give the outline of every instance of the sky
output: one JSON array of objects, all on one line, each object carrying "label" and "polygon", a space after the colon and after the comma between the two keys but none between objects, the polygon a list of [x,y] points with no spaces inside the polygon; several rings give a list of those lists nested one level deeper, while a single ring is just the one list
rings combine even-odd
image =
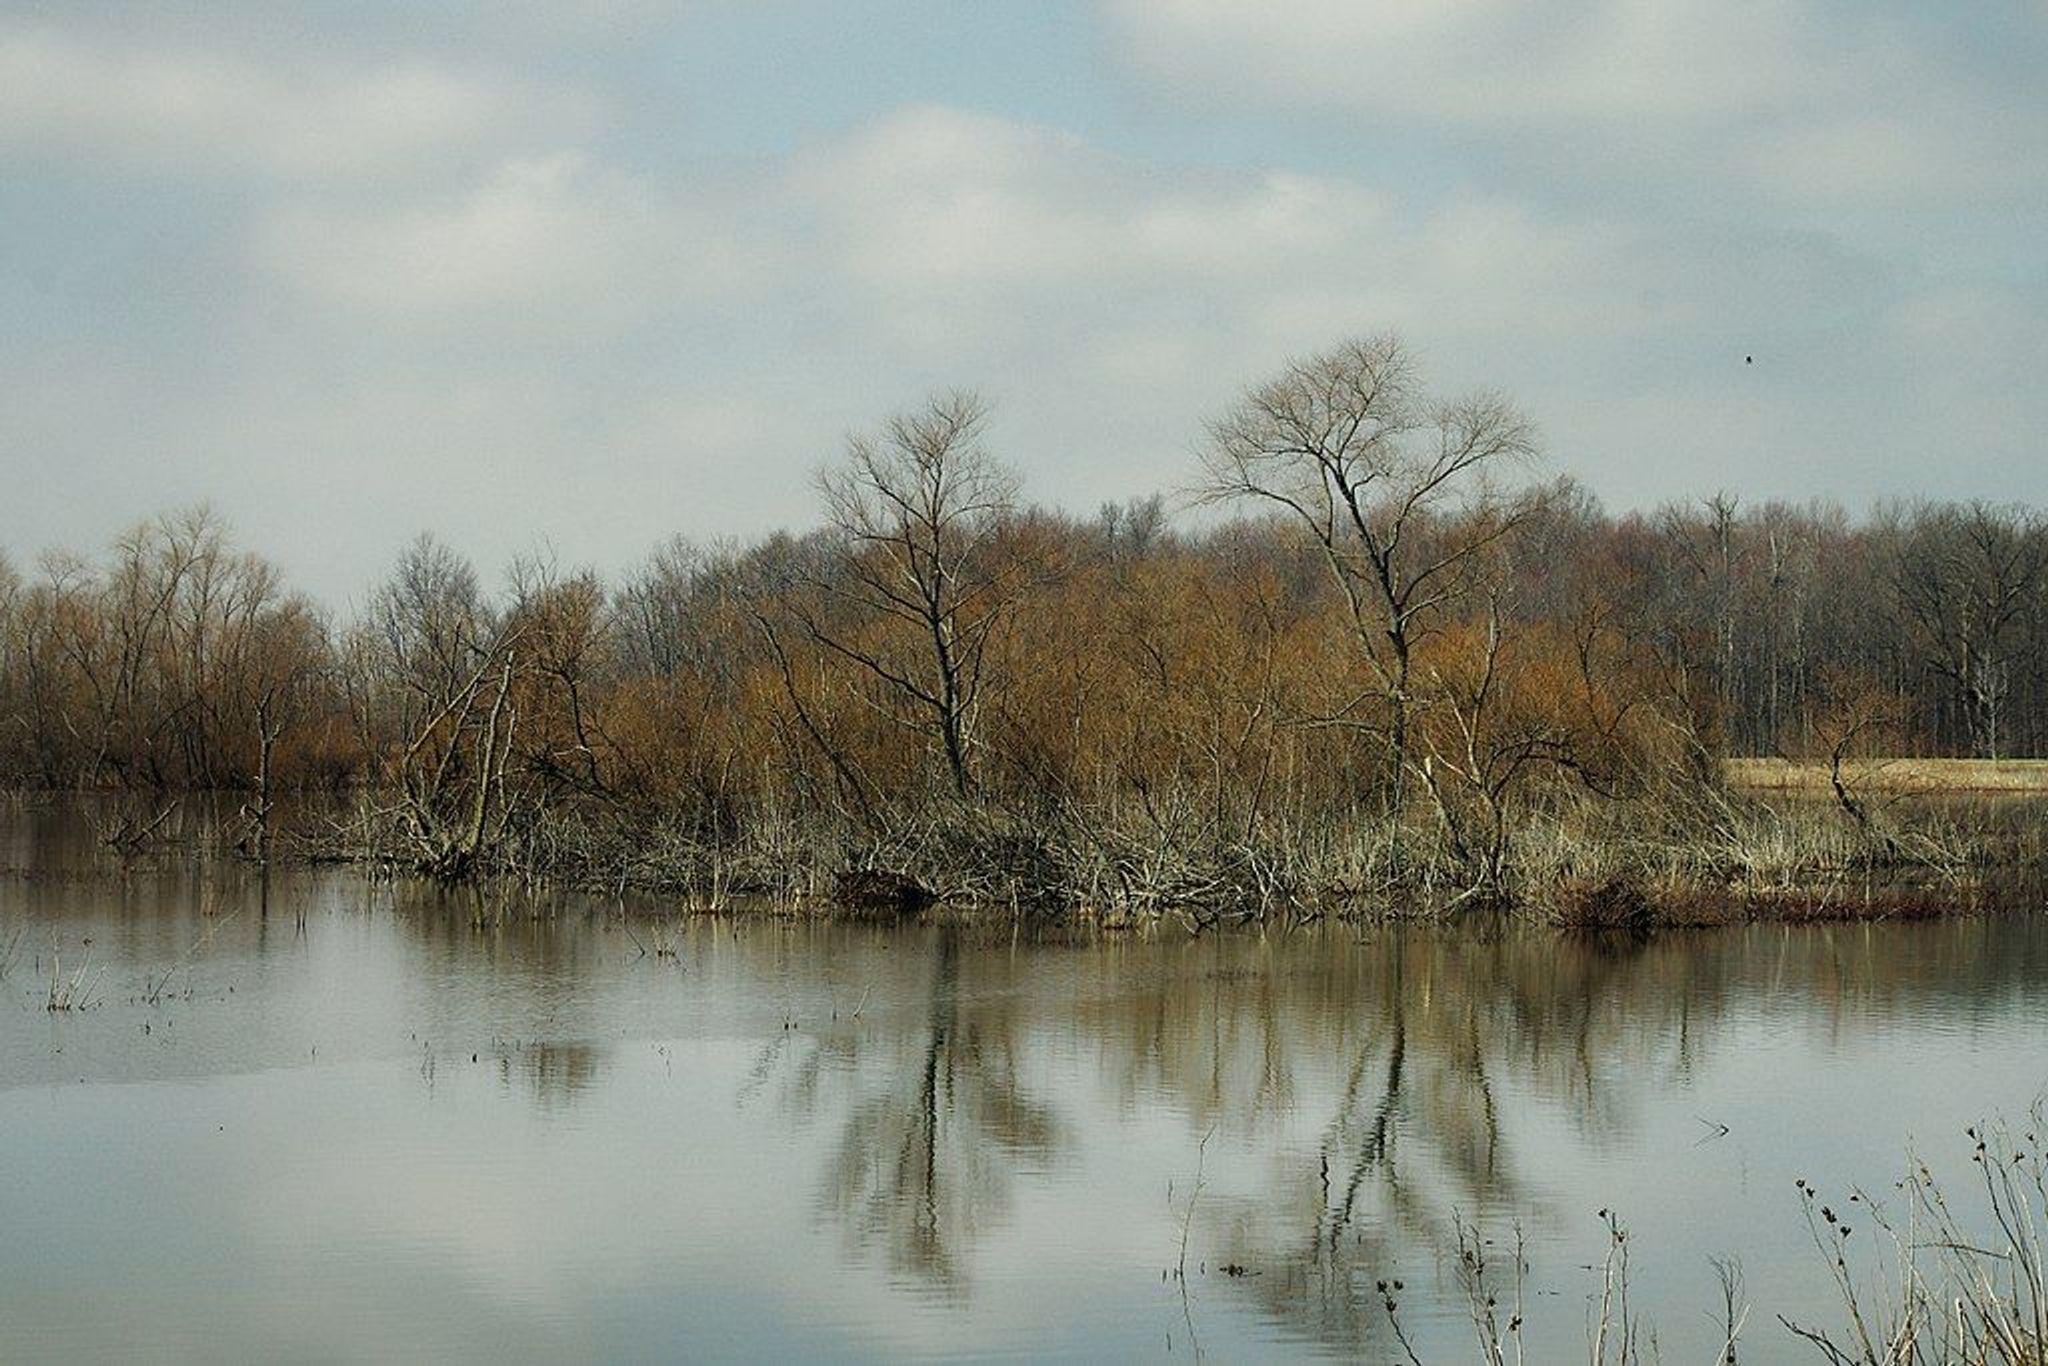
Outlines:
[{"label": "sky", "polygon": [[1535,419],[1548,460],[1619,512],[1727,488],[1749,501],[1931,496],[2048,502],[2048,5],[2039,0],[1551,0],[577,0],[157,0],[0,0],[0,545],[19,567],[55,545],[93,550],[144,516],[206,500],[299,585],[336,604],[358,597],[418,531],[434,529],[491,575],[522,553],[613,573],[677,532],[705,542],[816,522],[811,473],[855,432],[945,386],[975,387],[995,401],[989,446],[1022,473],[1028,498],[1072,509],[1189,484],[1205,420],[1286,360],[1361,332],[1399,331],[1440,390],[1499,389]]}]

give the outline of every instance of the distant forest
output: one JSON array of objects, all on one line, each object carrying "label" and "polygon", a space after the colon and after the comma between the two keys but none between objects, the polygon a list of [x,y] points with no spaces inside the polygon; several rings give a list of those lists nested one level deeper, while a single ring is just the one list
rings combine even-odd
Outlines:
[{"label": "distant forest", "polygon": [[1433,396],[1396,338],[1371,336],[1302,359],[1219,411],[1180,491],[1073,515],[1029,502],[973,394],[943,393],[860,436],[818,473],[819,526],[746,544],[664,543],[623,579],[522,560],[493,582],[431,535],[412,543],[359,614],[341,619],[298,593],[204,509],[138,525],[103,552],[0,565],[0,778],[15,786],[136,791],[245,790],[260,825],[288,789],[357,792],[382,848],[454,877],[539,845],[550,820],[610,818],[709,844],[806,819],[877,832],[943,805],[1007,812],[1018,827],[1179,830],[1220,848],[1361,821],[1402,829],[1481,880],[1504,874],[1512,833],[1534,813],[1643,793],[1678,771],[1712,784],[1724,756],[1863,754],[2048,757],[2048,522],[2023,506],[1914,501],[1855,516],[1831,505],[1749,504],[1732,493],[1617,515],[1542,462],[1535,433],[1499,395]]}]

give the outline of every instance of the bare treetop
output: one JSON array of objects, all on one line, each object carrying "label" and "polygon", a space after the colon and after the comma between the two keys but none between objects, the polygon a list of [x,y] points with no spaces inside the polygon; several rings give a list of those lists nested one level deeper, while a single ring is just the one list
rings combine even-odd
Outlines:
[{"label": "bare treetop", "polygon": [[860,541],[927,546],[936,553],[950,552],[952,540],[1010,509],[1020,488],[1016,475],[993,459],[980,441],[991,406],[972,390],[949,390],[887,420],[880,438],[862,434],[849,438],[845,465],[820,471],[817,480],[831,522]]},{"label": "bare treetop", "polygon": [[1503,397],[1486,391],[1443,402],[1424,393],[1413,357],[1392,333],[1346,341],[1323,353],[1290,362],[1279,376],[1252,390],[1236,407],[1210,424],[1200,494],[1208,501],[1252,498],[1277,505],[1304,520],[1327,545],[1353,537],[1369,547],[1397,537],[1408,520],[1472,489],[1469,477],[1536,454],[1532,425]]}]

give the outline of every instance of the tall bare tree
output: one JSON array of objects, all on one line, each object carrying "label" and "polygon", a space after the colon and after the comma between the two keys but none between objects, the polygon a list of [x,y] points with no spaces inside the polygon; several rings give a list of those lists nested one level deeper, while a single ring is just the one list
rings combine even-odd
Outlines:
[{"label": "tall bare tree", "polygon": [[[1487,392],[1441,401],[1425,393],[1411,355],[1397,336],[1383,334],[1350,340],[1322,353],[1294,361],[1210,425],[1200,493],[1211,501],[1247,501],[1275,508],[1309,534],[1345,604],[1357,652],[1373,682],[1323,721],[1383,732],[1386,740],[1385,809],[1397,821],[1404,803],[1416,648],[1473,589],[1491,550],[1536,511],[1537,494],[1504,494],[1492,476],[1536,453],[1529,422],[1504,398]],[[1383,708],[1377,717],[1363,711],[1375,698]]]},{"label": "tall bare tree", "polygon": [[966,796],[973,788],[974,721],[986,678],[989,638],[1014,596],[1020,565],[999,563],[994,548],[1019,487],[1017,477],[980,444],[989,407],[972,392],[949,391],[888,420],[879,436],[852,437],[843,462],[817,476],[829,521],[844,538],[845,554],[819,585],[849,613],[810,613],[805,626],[821,645],[866,669],[920,713],[941,751],[955,792]]}]

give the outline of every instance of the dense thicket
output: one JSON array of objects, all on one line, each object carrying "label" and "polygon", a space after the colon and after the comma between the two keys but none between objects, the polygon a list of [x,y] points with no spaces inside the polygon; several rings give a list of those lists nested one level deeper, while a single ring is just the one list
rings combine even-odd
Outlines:
[{"label": "dense thicket", "polygon": [[971,395],[943,395],[859,440],[820,476],[824,525],[743,545],[665,544],[620,582],[525,561],[488,590],[473,567],[429,535],[407,549],[360,614],[339,620],[291,590],[203,509],[140,525],[97,558],[53,554],[24,572],[0,560],[0,779],[47,788],[242,789],[262,833],[277,792],[314,787],[351,792],[363,847],[454,877],[519,858],[617,865],[687,848],[713,876],[738,876],[737,849],[786,860],[820,829],[873,864],[966,837],[978,868],[1026,859],[1059,864],[1069,885],[1110,897],[1282,882],[1313,865],[1326,880],[1397,878],[1422,854],[1476,885],[1507,881],[1517,832],[1571,804],[1576,822],[1682,777],[1712,785],[1724,755],[1819,754],[1848,744],[1920,755],[2048,756],[2048,524],[2027,508],[1921,502],[1854,517],[1833,506],[1745,505],[1729,495],[1615,516],[1569,481],[1541,477],[1529,428],[1499,397],[1431,397],[1396,341],[1370,337],[1294,365],[1213,422],[1185,501],[1223,510],[1175,520],[1157,495],[1079,518],[1021,502],[1018,477],[984,447],[984,409]]}]

